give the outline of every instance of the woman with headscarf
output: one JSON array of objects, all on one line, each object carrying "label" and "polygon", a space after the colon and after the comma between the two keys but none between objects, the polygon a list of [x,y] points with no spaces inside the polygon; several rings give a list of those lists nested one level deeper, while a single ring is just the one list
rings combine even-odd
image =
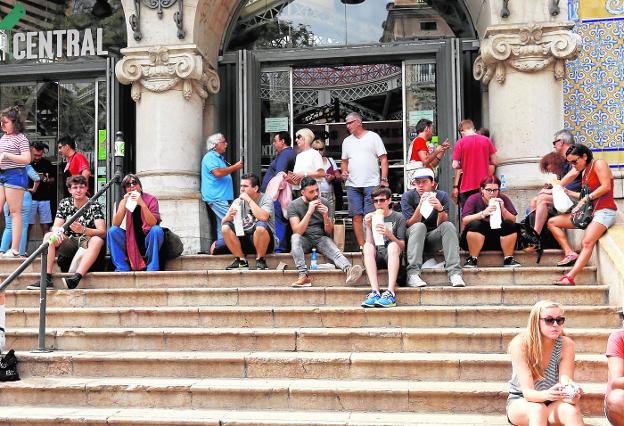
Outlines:
[{"label": "woman with headscarf", "polygon": [[320,179],[325,176],[323,161],[321,154],[317,151],[311,148],[311,144],[314,139],[314,134],[310,129],[304,128],[297,131],[295,138],[298,147],[298,151],[293,172],[288,172],[288,181],[291,185],[293,190],[293,199],[298,198],[300,191],[300,182],[305,177],[316,178],[320,185]]}]

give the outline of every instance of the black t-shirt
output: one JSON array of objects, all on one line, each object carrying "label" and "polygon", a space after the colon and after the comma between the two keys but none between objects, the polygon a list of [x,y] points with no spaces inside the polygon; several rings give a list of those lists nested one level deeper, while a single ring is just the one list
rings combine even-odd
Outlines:
[{"label": "black t-shirt", "polygon": [[[39,161],[30,163],[34,169],[42,178],[36,192],[32,195],[32,199],[36,201],[43,201],[52,200],[54,194],[52,185],[48,182],[43,182],[43,177],[54,178],[56,175],[56,170],[50,161],[42,157]],[[33,183],[29,178],[29,187],[32,187]]]},{"label": "black t-shirt", "polygon": [[145,235],[142,228],[143,223],[141,216],[141,209],[138,205],[132,213],[132,219],[135,237],[138,249],[141,254],[145,254],[146,250],[145,241]]}]

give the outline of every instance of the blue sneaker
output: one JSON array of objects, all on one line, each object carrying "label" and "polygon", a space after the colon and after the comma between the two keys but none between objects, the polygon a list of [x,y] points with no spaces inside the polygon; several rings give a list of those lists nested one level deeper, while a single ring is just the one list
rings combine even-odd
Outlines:
[{"label": "blue sneaker", "polygon": [[396,298],[394,294],[389,291],[385,291],[377,301],[376,301],[374,306],[387,308],[396,306]]},{"label": "blue sneaker", "polygon": [[376,303],[381,297],[380,293],[376,291],[373,290],[368,294],[366,298],[361,304],[362,307],[368,307],[370,308],[375,307]]}]

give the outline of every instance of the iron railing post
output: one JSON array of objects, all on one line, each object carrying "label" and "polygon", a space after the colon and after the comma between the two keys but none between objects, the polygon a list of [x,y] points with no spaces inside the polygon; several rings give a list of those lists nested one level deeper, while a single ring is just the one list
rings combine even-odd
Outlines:
[{"label": "iron railing post", "polygon": [[38,344],[38,348],[36,352],[49,352],[52,351],[45,346],[46,333],[46,315],[47,293],[47,263],[48,247],[49,243],[42,244],[41,257],[40,295],[39,318]]}]

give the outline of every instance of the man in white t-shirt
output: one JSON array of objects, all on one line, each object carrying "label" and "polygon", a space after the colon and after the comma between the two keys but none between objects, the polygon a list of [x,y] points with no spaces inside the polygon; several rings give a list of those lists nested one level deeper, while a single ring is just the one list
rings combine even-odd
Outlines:
[{"label": "man in white t-shirt", "polygon": [[293,171],[288,173],[287,181],[291,184],[291,187],[294,192],[293,199],[297,198],[299,195],[301,180],[305,177],[310,177],[316,179],[320,182],[320,179],[325,175],[322,157],[319,152],[311,148],[311,144],[314,139],[314,134],[310,129],[302,128],[296,132],[295,139],[297,144],[298,150]]},{"label": "man in white t-shirt", "polygon": [[[364,215],[374,210],[371,197],[372,189],[379,185],[388,186],[388,163],[386,149],[379,135],[363,128],[361,115],[353,112],[346,116],[346,125],[350,135],[344,139],[342,146],[341,167],[342,177],[346,184],[350,216],[352,217],[355,236],[360,248],[363,247],[365,241],[362,223]],[[381,179],[380,176],[379,163],[381,163]]]}]

